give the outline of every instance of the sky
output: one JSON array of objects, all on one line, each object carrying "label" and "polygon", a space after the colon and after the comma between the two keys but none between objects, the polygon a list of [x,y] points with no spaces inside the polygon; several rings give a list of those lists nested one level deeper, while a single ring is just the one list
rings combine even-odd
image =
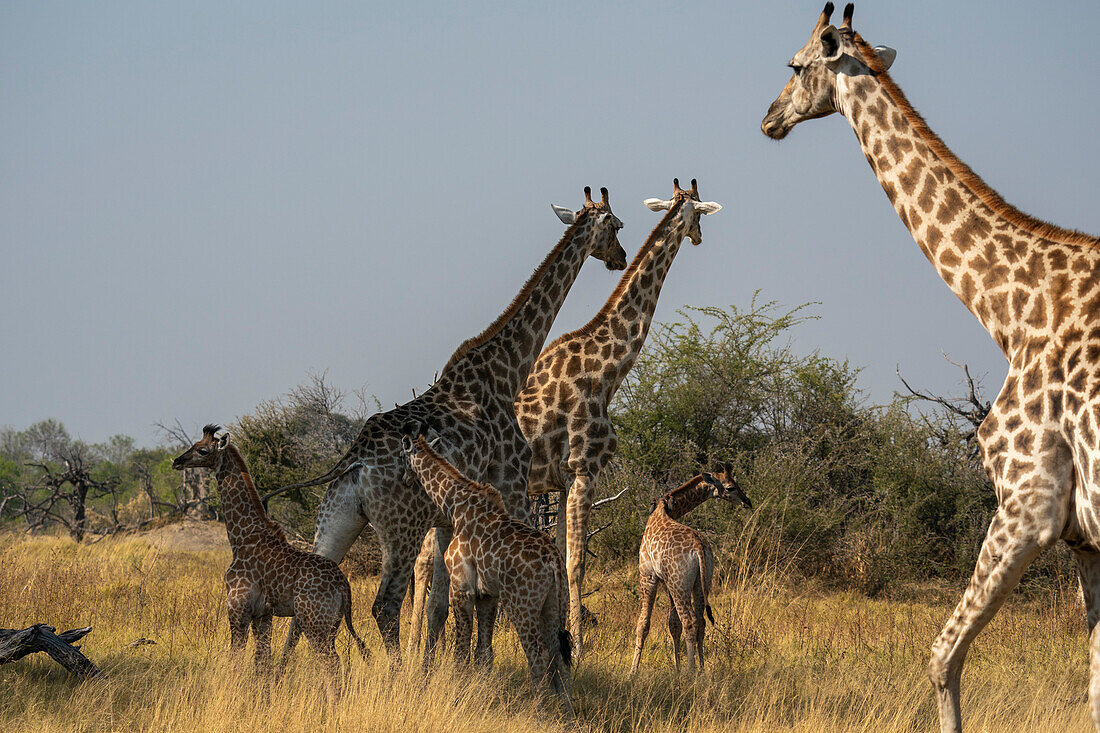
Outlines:
[{"label": "sky", "polygon": [[[685,305],[749,306],[754,296],[789,308],[812,301],[816,318],[792,332],[794,349],[851,361],[868,404],[886,404],[900,388],[896,368],[917,388],[960,394],[960,372],[941,355],[969,364],[992,400],[1008,368],[999,350],[924,259],[875,180],[847,123],[838,115],[800,125],[781,143],[764,138],[759,121],[790,75],[785,63],[809,36],[822,2],[586,3],[318,2],[62,3],[0,1],[0,425],[21,429],[43,418],[61,419],[73,435],[94,443],[121,432],[155,444],[157,422],[228,423],[319,373],[344,390],[363,388],[387,406],[428,385],[456,346],[498,316],[564,230],[548,204],[580,207],[584,185],[608,187],[630,257],[660,219],[641,200],[670,195],[672,178],[698,179],[702,196],[725,207],[703,221],[703,244],[683,246],[666,282],[655,318],[668,322]],[[899,51],[891,75],[944,141],[1011,204],[1063,226],[1100,234],[1098,2],[929,2],[857,2],[854,26],[867,40]],[[585,265],[550,335],[581,326],[599,309],[619,278],[594,260]]]}]

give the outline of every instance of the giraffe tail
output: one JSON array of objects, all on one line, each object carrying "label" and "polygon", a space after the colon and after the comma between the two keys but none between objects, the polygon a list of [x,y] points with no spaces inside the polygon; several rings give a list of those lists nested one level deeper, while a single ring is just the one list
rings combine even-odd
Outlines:
[{"label": "giraffe tail", "polygon": [[347,597],[347,601],[345,605],[344,619],[350,635],[357,645],[361,658],[366,659],[369,657],[369,651],[364,641],[359,637],[354,628],[352,618],[352,607],[350,589],[350,584],[346,587]]},{"label": "giraffe tail", "polygon": [[702,594],[705,613],[712,624],[716,623],[715,622],[712,609],[709,603],[709,599],[711,580],[708,570],[707,554],[706,547],[701,542],[696,545],[696,552],[699,564],[699,578],[702,589]]},{"label": "giraffe tail", "polygon": [[572,667],[572,644],[573,642],[571,633],[566,628],[562,628],[557,631],[560,652],[562,660],[566,668]]}]

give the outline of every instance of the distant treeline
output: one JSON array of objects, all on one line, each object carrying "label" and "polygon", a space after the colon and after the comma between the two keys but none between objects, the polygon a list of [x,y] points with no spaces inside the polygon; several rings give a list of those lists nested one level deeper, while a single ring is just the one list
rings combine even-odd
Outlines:
[{"label": "distant treeline", "polygon": [[[813,579],[833,587],[849,587],[872,595],[933,579],[956,581],[969,577],[996,502],[974,442],[975,415],[950,407],[966,400],[922,401],[918,410],[911,392],[882,407],[868,404],[856,387],[858,368],[818,353],[800,354],[790,347],[791,330],[811,317],[806,306],[784,311],[772,303],[754,303],[747,309],[706,307],[681,311],[678,321],[655,325],[644,350],[610,410],[619,435],[618,457],[601,477],[599,496],[624,495],[598,509],[592,526],[610,525],[590,542],[599,564],[617,566],[633,563],[652,499],[719,460],[731,460],[756,508],[751,513],[709,503],[690,515],[688,522],[707,533],[721,557],[719,572],[730,572],[736,564],[754,573]],[[217,512],[216,488],[203,476],[183,476],[171,470],[171,460],[189,437],[178,425],[164,430],[166,446],[140,449],[125,435],[94,446],[72,440],[61,423],[49,419],[21,431],[0,429],[0,517],[7,525],[63,525],[74,535],[77,485],[86,475],[87,531],[106,532],[147,524],[153,517]],[[353,439],[368,412],[379,407],[360,395],[350,410],[346,395],[316,377],[227,426],[245,455],[261,492],[325,472]],[[311,489],[273,498],[268,509],[298,536],[309,539],[321,489]],[[1028,574],[1031,584],[1063,583],[1073,577],[1067,552],[1046,553]],[[969,402],[981,404],[974,385]]]}]

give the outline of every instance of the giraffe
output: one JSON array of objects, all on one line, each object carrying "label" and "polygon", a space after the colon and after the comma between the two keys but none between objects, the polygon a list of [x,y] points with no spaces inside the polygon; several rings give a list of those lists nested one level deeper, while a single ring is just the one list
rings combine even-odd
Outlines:
[{"label": "giraffe", "polygon": [[[480,334],[463,342],[448,360],[435,384],[411,401],[370,417],[351,446],[327,474],[282,490],[330,482],[319,507],[313,550],[338,562],[369,521],[382,546],[382,577],[372,611],[388,653],[395,659],[399,654],[399,615],[415,558],[430,527],[446,528],[448,523],[418,484],[403,481],[401,438],[404,425],[430,423],[446,438],[447,458],[468,476],[490,481],[500,492],[511,514],[524,522],[531,516],[525,488],[530,452],[522,438],[512,405],[557,313],[585,260],[590,256],[603,261],[609,270],[625,269],[626,257],[616,235],[623,223],[611,212],[607,188],[601,188],[602,200],[594,201],[587,186],[584,205],[577,212],[556,205],[552,208],[568,229],[502,314]],[[434,579],[428,613],[428,655],[433,647],[447,614],[447,577],[442,572]],[[436,545],[444,549],[449,541],[449,529],[442,529]]]},{"label": "giraffe", "polygon": [[269,668],[272,618],[290,616],[297,631],[284,648],[276,676],[280,676],[301,633],[305,635],[314,652],[319,656],[330,683],[330,696],[335,696],[340,664],[333,643],[343,619],[361,654],[366,656],[366,647],[353,627],[351,590],[347,578],[333,560],[297,549],[289,544],[281,530],[264,512],[245,461],[227,432],[217,435],[221,428],[213,424],[203,427],[203,437],[173,461],[173,469],[211,468],[218,481],[222,511],[234,558],[225,575],[232,649],[239,654],[246,644],[250,623],[255,640],[255,667],[264,676]]},{"label": "giraffe", "polygon": [[641,605],[636,626],[636,641],[631,673],[635,675],[638,669],[659,584],[664,583],[670,599],[669,630],[672,637],[676,670],[680,670],[680,645],[682,628],[686,625],[686,650],[688,671],[694,673],[696,658],[701,671],[704,665],[703,645],[706,621],[704,613],[714,622],[709,601],[714,562],[710,546],[702,534],[676,521],[708,499],[717,498],[752,509],[752,503],[737,484],[730,463],[724,463],[715,470],[698,474],[677,488],[654,500],[639,551],[639,569]]},{"label": "giraffe", "polygon": [[1100,476],[1100,274],[1100,238],[1040,221],[1014,208],[955,156],[917,113],[887,72],[896,55],[891,48],[869,46],[851,27],[853,6],[847,4],[840,29],[828,23],[834,5],[827,3],[807,43],[790,61],[794,74],[761,122],[764,134],[780,140],[799,122],[839,111],[852,126],[866,158],[897,213],[939,275],[990,334],[1009,362],[1008,376],[989,414],[977,432],[984,463],[999,500],[966,592],[932,646],[928,674],[936,693],[941,731],[961,731],[960,680],[967,649],[1014,588],[1027,566],[1061,537],[1074,552],[1086,604],[1090,646],[1090,710],[1096,729],[1100,730]]},{"label": "giraffe", "polygon": [[697,183],[693,178],[690,190],[682,190],[676,178],[671,200],[647,199],[644,205],[655,211],[668,210],[634,258],[604,306],[584,327],[559,337],[543,350],[515,403],[516,416],[533,453],[528,485],[531,493],[561,492],[558,528],[559,549],[566,558],[570,595],[570,629],[574,644],[574,656],[581,657],[582,649],[582,597],[588,522],[598,476],[616,452],[617,439],[606,409],[635,361],[645,341],[665,278],[685,236],[697,245],[701,242],[700,217],[722,209],[718,203],[700,201]]},{"label": "giraffe", "polygon": [[426,427],[420,426],[402,439],[410,473],[453,524],[453,536],[445,552],[445,562],[450,581],[450,599],[455,621],[455,661],[460,666],[468,665],[475,604],[478,610],[478,646],[482,647],[482,635],[492,636],[498,601],[514,625],[527,659],[536,697],[541,702],[548,682],[560,699],[568,718],[573,716],[569,687],[571,644],[565,624],[568,613],[568,594],[564,562],[553,541],[541,531],[510,516],[499,493],[491,485],[472,482],[432,449],[425,438]]}]

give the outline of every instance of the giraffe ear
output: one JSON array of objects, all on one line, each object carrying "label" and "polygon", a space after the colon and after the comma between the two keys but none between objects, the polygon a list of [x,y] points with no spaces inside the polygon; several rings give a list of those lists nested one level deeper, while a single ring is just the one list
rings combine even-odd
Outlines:
[{"label": "giraffe ear", "polygon": [[837,62],[841,59],[842,55],[841,50],[841,39],[839,31],[833,26],[829,25],[820,32],[819,37],[822,49],[821,54],[822,61],[827,65]]},{"label": "giraffe ear", "polygon": [[229,444],[230,440],[230,432],[226,432],[217,438],[218,440],[218,445],[219,449],[223,449]]},{"label": "giraffe ear", "polygon": [[414,446],[413,440],[411,436],[407,434],[402,436],[402,449],[407,453],[412,453]]},{"label": "giraffe ear", "polygon": [[568,208],[553,204],[550,204],[554,212],[562,222],[568,225],[572,225],[576,220],[576,214]]},{"label": "giraffe ear", "polygon": [[694,209],[701,214],[705,215],[715,213],[723,208],[721,205],[715,202],[693,202]]},{"label": "giraffe ear", "polygon": [[672,201],[670,200],[663,200],[655,198],[651,198],[643,201],[643,204],[653,211],[667,210],[671,207]]},{"label": "giraffe ear", "polygon": [[885,46],[877,46],[873,49],[886,71],[893,65],[897,53],[895,49]]}]

